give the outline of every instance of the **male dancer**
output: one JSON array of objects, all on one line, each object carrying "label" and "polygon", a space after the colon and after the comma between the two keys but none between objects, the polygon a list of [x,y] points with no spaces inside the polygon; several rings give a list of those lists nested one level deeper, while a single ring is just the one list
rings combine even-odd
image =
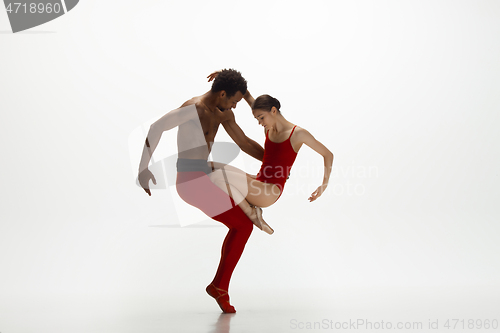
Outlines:
[{"label": "male dancer", "polygon": [[198,97],[194,97],[183,104],[181,108],[169,112],[152,124],[147,136],[139,168],[139,182],[148,195],[151,195],[149,184],[150,179],[156,185],[156,180],[148,167],[151,157],[159,142],[162,132],[179,126],[177,141],[178,147],[177,176],[176,186],[178,193],[183,200],[201,210],[210,217],[226,225],[229,229],[222,246],[221,257],[217,272],[212,282],[206,289],[207,293],[216,300],[223,312],[228,313],[236,312],[229,302],[228,288],[232,273],[242,253],[253,228],[253,223],[225,192],[212,183],[207,175],[212,171],[207,162],[215,136],[221,123],[230,136],[243,151],[255,158],[262,161],[264,150],[259,144],[247,137],[235,121],[234,114],[232,110],[243,97],[251,105],[254,99],[247,90],[247,83],[238,71],[231,69],[221,71],[215,79],[210,91]]}]

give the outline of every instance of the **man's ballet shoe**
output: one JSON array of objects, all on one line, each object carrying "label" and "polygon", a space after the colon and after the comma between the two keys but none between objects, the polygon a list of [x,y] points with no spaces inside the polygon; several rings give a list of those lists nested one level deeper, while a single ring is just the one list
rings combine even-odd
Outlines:
[{"label": "man's ballet shoe", "polygon": [[216,300],[221,309],[224,313],[235,313],[236,311],[234,307],[229,303],[229,296],[227,291],[216,287],[212,284],[211,284],[206,288],[206,292],[212,297]]},{"label": "man's ballet shoe", "polygon": [[272,233],[273,235],[274,231],[264,220],[262,216],[262,210],[260,207],[254,206],[260,226],[258,224],[257,227],[258,227],[265,232],[271,235]]}]

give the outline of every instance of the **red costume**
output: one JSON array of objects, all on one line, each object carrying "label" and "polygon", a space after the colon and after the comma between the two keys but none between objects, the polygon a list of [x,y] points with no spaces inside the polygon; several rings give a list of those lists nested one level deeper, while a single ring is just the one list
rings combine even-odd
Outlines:
[{"label": "red costume", "polygon": [[[226,225],[229,229],[222,246],[220,263],[213,281],[207,288],[207,292],[216,299],[223,312],[236,312],[230,304],[227,292],[231,276],[248,240],[253,229],[253,223],[233,200],[222,190],[213,183],[208,176],[211,171],[206,160],[198,159],[179,159],[177,163],[178,171],[176,185],[179,196],[187,203],[198,208],[211,218]],[[293,149],[290,142],[295,126],[288,139],[280,143],[271,142],[266,132],[265,150],[262,165],[256,179],[263,182],[276,184],[280,190],[281,194],[297,154]]]},{"label": "red costume", "polygon": [[297,154],[294,150],[290,142],[290,139],[296,127],[295,125],[287,139],[280,143],[272,142],[269,138],[268,133],[269,131],[266,132],[265,150],[262,165],[256,179],[262,182],[268,183],[272,183],[278,186],[280,190],[280,197],[283,192],[284,185],[289,176],[291,168],[296,158]]},{"label": "red costume", "polygon": [[[206,160],[187,160],[188,164],[198,163],[200,171],[181,171],[187,169],[178,163],[178,169],[176,185],[179,196],[187,203],[198,208],[211,218],[226,225],[229,229],[222,246],[220,262],[215,276],[212,282],[207,288],[207,292],[216,299],[223,312],[235,312],[234,308],[229,304],[229,297],[227,293],[231,276],[248,240],[253,229],[253,223],[225,192],[215,185],[208,176],[206,168],[208,168]],[[187,161],[179,159],[179,162],[185,163]]]}]

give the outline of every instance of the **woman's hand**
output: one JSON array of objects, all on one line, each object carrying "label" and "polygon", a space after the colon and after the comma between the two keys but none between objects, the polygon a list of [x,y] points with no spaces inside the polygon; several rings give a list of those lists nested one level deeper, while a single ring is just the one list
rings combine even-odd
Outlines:
[{"label": "woman's hand", "polygon": [[146,169],[139,173],[138,179],[141,186],[149,196],[151,196],[151,192],[149,187],[149,183],[150,179],[156,186],[156,180],[154,176],[150,170],[146,168]]},{"label": "woman's hand", "polygon": [[327,185],[321,185],[323,186],[319,186],[311,195],[308,199],[311,202],[315,200],[319,197],[321,196],[325,189],[326,189]]},{"label": "woman's hand", "polygon": [[208,81],[209,82],[210,82],[216,78],[217,76],[221,71],[216,71],[212,73],[208,76],[207,75]]}]

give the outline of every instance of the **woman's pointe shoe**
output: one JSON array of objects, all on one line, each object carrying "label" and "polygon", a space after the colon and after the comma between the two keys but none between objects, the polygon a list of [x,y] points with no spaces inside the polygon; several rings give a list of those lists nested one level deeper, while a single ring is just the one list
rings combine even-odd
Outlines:
[{"label": "woman's pointe shoe", "polygon": [[206,288],[206,292],[212,297],[216,300],[221,309],[224,313],[235,313],[236,311],[234,307],[229,303],[229,296],[227,291],[216,287],[212,284],[211,284]]},{"label": "woman's pointe shoe", "polygon": [[257,218],[257,222],[253,221],[254,223],[258,228],[271,235],[272,233],[273,235],[274,231],[264,220],[262,216],[262,210],[261,208],[256,206],[252,206],[255,210]]}]

